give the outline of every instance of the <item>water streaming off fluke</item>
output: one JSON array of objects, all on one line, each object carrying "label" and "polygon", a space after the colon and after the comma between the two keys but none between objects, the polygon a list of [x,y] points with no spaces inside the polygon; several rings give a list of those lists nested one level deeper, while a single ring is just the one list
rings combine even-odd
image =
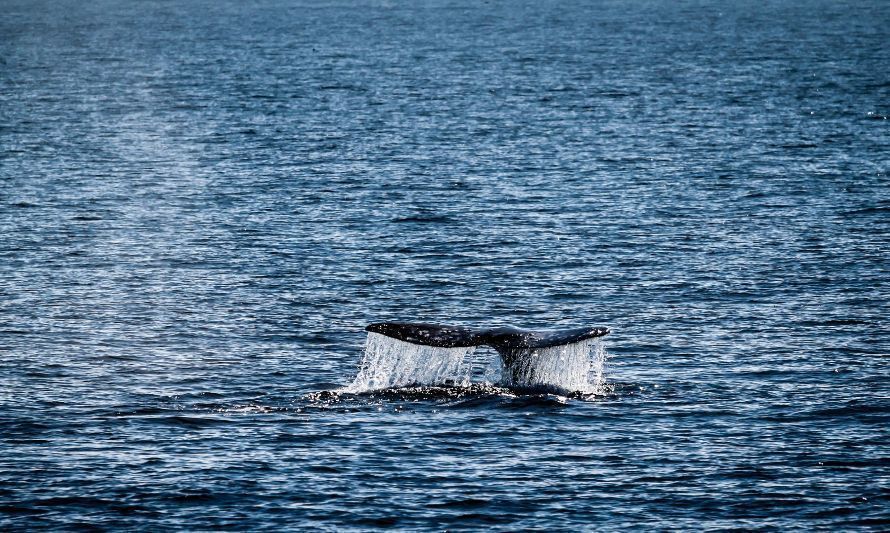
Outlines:
[{"label": "water streaming off fluke", "polygon": [[564,392],[601,393],[604,385],[604,368],[606,353],[602,342],[597,339],[588,339],[576,343],[535,349],[520,349],[510,352],[507,357],[511,363],[505,367],[501,378],[502,384],[513,387],[523,387],[553,389]]},{"label": "water streaming off fluke", "polygon": [[[441,347],[421,345],[403,341],[369,331],[364,353],[357,376],[343,391],[357,393],[383,389],[413,386],[469,386],[473,378],[474,359],[475,347]],[[587,339],[580,342],[538,349],[518,349],[508,354],[507,361],[503,361],[500,354],[488,364],[480,379],[484,382],[492,381],[509,387],[544,389],[556,392],[593,394],[602,392],[604,385],[604,368],[606,353],[602,342],[598,339]]]},{"label": "water streaming off fluke", "polygon": [[363,357],[357,377],[345,390],[349,392],[358,392],[415,385],[444,385],[469,386],[472,370],[471,360],[468,356],[474,352],[475,347],[446,348],[420,345],[402,341],[369,331]]}]

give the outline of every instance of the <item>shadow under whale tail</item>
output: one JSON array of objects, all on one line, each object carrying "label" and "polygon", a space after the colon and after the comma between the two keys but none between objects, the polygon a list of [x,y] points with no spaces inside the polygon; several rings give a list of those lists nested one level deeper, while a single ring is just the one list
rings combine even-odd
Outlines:
[{"label": "shadow under whale tail", "polygon": [[553,380],[563,382],[571,375],[576,376],[569,380],[577,384],[578,379],[586,379],[586,375],[578,376],[577,368],[563,368],[580,364],[580,358],[586,359],[589,343],[583,343],[611,333],[607,327],[587,327],[557,330],[526,330],[512,327],[480,328],[423,323],[397,322],[370,323],[365,329],[369,332],[378,334],[421,347],[456,349],[463,348],[470,349],[480,346],[490,346],[499,354],[505,371],[503,378],[506,384],[516,386],[548,386]]}]

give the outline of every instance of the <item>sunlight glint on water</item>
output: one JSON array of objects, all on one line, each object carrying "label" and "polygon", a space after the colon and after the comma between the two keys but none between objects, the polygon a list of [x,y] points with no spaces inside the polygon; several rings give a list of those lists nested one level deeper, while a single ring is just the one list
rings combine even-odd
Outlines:
[{"label": "sunlight glint on water", "polygon": [[[448,530],[887,530],[890,523],[887,429],[890,419],[890,158],[890,2],[884,0],[672,1],[617,2],[514,0],[164,2],[9,0],[0,24],[0,532],[40,530]],[[472,370],[470,387],[429,386],[360,392],[418,378],[453,378],[428,366],[452,357],[438,348],[406,364],[413,346],[401,344],[355,381],[359,394],[339,391],[357,378],[366,323],[394,318],[481,326],[609,326],[607,382],[594,399],[545,388],[504,386],[501,358],[490,345],[457,356]],[[590,388],[603,381],[593,346]]]}]

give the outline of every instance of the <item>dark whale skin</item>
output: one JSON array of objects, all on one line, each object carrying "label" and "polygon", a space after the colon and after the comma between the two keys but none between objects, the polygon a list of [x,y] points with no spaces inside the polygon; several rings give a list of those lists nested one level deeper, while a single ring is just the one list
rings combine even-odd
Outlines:
[{"label": "dark whale skin", "polygon": [[491,346],[500,353],[549,347],[569,344],[592,338],[603,337],[611,332],[607,327],[586,327],[558,330],[527,330],[513,327],[475,328],[426,323],[394,322],[381,322],[368,325],[366,331],[373,332],[411,343],[439,347],[466,347],[486,345]]}]

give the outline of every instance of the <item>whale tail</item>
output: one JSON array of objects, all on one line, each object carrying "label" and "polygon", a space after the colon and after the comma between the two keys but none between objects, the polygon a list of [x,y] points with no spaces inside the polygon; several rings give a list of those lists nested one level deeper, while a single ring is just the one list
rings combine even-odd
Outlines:
[{"label": "whale tail", "polygon": [[[571,391],[582,390],[587,382],[588,355],[595,340],[610,333],[610,329],[603,327],[587,327],[557,330],[526,330],[513,327],[479,328],[423,323],[397,322],[382,322],[369,324],[365,329],[371,334],[377,334],[406,343],[405,349],[425,354],[437,353],[435,349],[441,349],[442,353],[457,354],[450,357],[462,358],[479,346],[491,346],[500,356],[504,370],[502,380],[508,385],[520,387],[547,387]],[[411,365],[437,365],[440,361],[414,361]]]},{"label": "whale tail", "polygon": [[476,347],[484,345],[490,346],[500,353],[518,349],[539,349],[571,344],[604,336],[611,332],[607,327],[587,327],[558,330],[528,330],[512,327],[484,328],[474,328],[424,323],[394,322],[381,322],[368,325],[366,331],[377,333],[403,341],[426,346],[441,347]]}]

